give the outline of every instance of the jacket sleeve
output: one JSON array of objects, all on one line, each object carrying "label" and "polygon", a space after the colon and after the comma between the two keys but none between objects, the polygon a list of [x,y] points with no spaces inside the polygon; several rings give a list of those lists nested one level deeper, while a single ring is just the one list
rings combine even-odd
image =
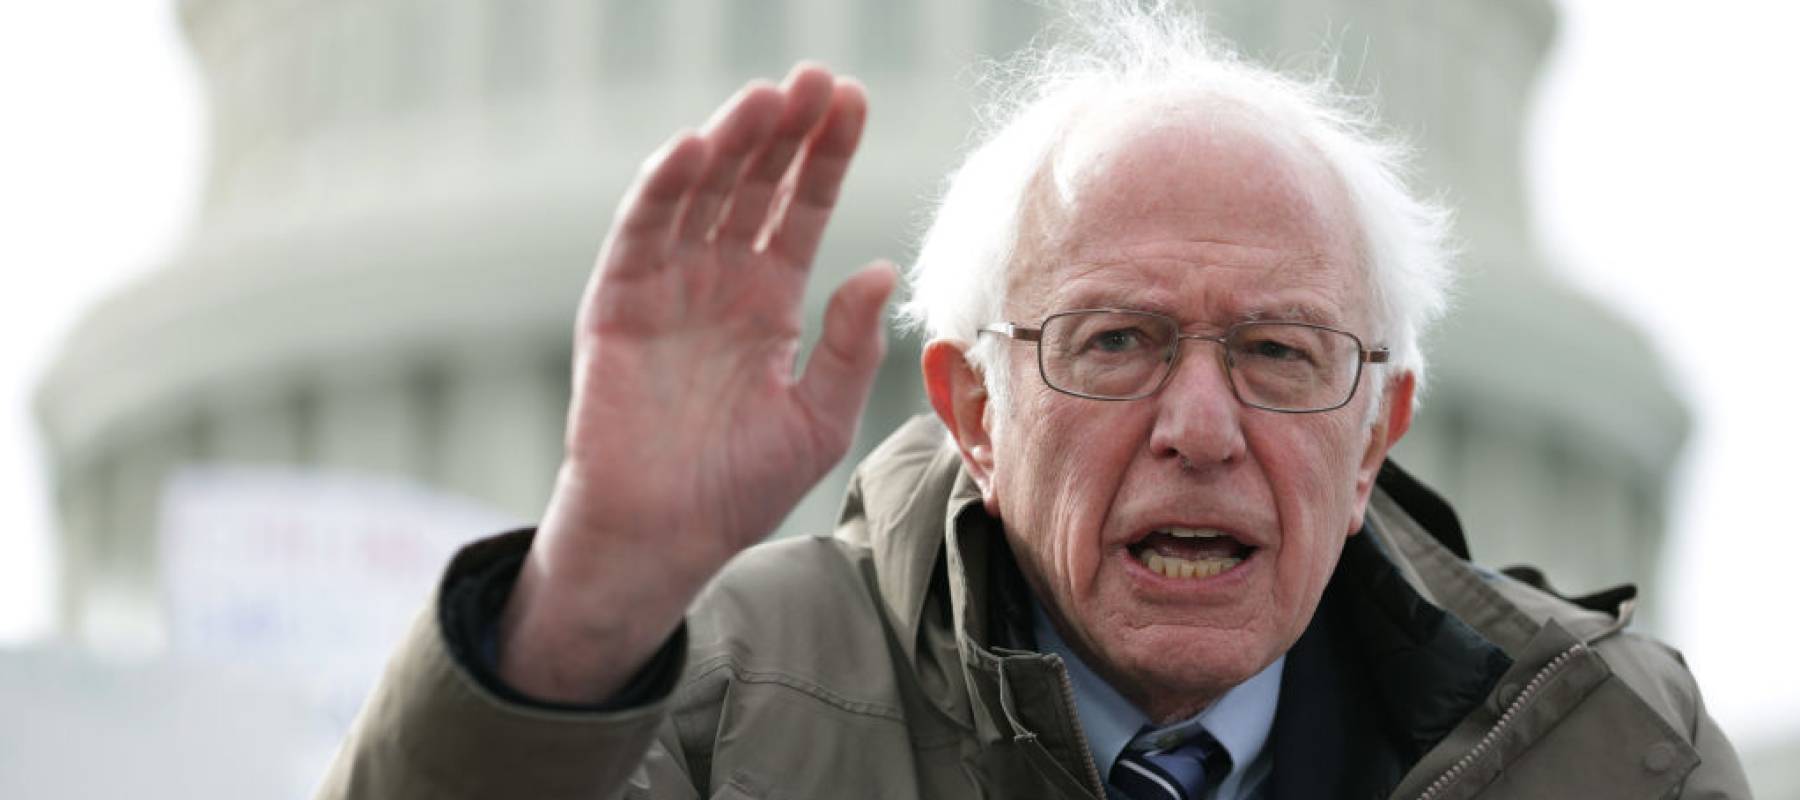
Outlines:
[{"label": "jacket sleeve", "polygon": [[[545,798],[549,800],[598,800],[616,797],[697,798],[672,735],[656,742],[659,727],[665,727],[673,677],[656,681],[660,688],[645,703],[609,710],[556,707],[533,703],[482,681],[453,652],[456,632],[447,629],[453,616],[444,612],[444,594],[459,576],[480,570],[528,543],[528,534],[515,534],[475,543],[454,559],[430,609],[414,623],[344,742],[316,795],[321,800],[360,798]],[[686,650],[684,627],[654,663],[678,675]]]},{"label": "jacket sleeve", "polygon": [[1721,800],[1725,798],[1752,798],[1745,771],[1735,750],[1715,721],[1701,704],[1697,709],[1697,714],[1690,740],[1702,760],[1685,780],[1679,797],[1685,800]]}]

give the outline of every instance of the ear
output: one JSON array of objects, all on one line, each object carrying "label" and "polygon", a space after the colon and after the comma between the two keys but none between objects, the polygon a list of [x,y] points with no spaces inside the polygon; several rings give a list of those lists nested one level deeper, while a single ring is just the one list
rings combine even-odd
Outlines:
[{"label": "ear", "polygon": [[988,393],[980,371],[968,360],[965,343],[944,339],[937,339],[925,344],[921,363],[925,387],[932,407],[957,444],[965,467],[980,489],[989,512],[997,514],[997,504],[993,489],[993,444],[987,424]]},{"label": "ear", "polygon": [[1348,523],[1348,534],[1353,535],[1360,528],[1377,475],[1391,448],[1404,436],[1411,424],[1416,383],[1414,373],[1407,371],[1389,380],[1380,400],[1382,405],[1375,422],[1367,432],[1368,440],[1358,467],[1354,513]]}]

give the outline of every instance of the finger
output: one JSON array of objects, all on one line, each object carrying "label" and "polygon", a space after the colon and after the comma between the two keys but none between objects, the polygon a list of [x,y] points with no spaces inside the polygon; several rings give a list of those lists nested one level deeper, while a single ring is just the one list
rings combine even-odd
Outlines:
[{"label": "finger", "polygon": [[728,201],[729,205],[717,234],[719,242],[741,244],[753,241],[766,227],[771,205],[779,184],[806,138],[829,107],[833,93],[833,79],[830,73],[817,65],[798,65],[785,83],[787,103],[769,141],[751,158]]},{"label": "finger", "polygon": [[823,439],[837,451],[832,457],[839,457],[849,445],[885,349],[882,307],[898,281],[895,266],[879,261],[853,274],[833,294],[826,309],[823,334],[811,355],[798,386],[799,397],[822,427]]},{"label": "finger", "polygon": [[676,241],[678,245],[704,244],[719,221],[720,211],[730,190],[736,182],[747,157],[764,143],[781,115],[786,97],[773,85],[761,81],[749,84],[709,120],[702,134],[710,146],[711,159],[682,212]]},{"label": "finger", "polygon": [[830,109],[820,127],[808,138],[799,160],[782,186],[783,201],[777,203],[780,222],[770,241],[770,249],[783,254],[794,264],[804,266],[810,263],[822,237],[860,138],[867,112],[866,93],[854,80],[839,80],[834,88]]},{"label": "finger", "polygon": [[606,247],[601,256],[599,270],[604,275],[626,277],[654,270],[661,266],[683,201],[700,177],[708,158],[708,143],[690,131],[684,131],[673,138],[646,161],[622,202]]}]

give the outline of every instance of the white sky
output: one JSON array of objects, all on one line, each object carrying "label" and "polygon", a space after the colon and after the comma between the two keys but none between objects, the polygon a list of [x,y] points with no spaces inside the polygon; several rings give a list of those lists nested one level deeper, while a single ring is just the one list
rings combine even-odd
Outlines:
[{"label": "white sky", "polygon": [[51,361],[57,340],[102,292],[169,255],[190,218],[200,178],[203,129],[196,74],[179,37],[171,1],[60,0],[53,3],[0,3],[0,138],[0,344],[0,643],[37,637],[48,630],[52,605],[54,549],[47,491],[30,414],[30,392],[39,372]]},{"label": "white sky", "polygon": [[[1647,329],[1696,407],[1697,428],[1680,475],[1664,580],[1671,638],[1689,657],[1715,714],[1741,745],[1800,731],[1800,683],[1789,678],[1800,658],[1800,639],[1780,619],[1797,605],[1779,593],[1800,557],[1800,528],[1791,511],[1800,439],[1800,383],[1791,343],[1799,333],[1800,257],[1791,233],[1800,221],[1800,106],[1792,31],[1800,28],[1800,4],[1723,0],[1700,6],[1668,0],[1565,0],[1561,35],[1529,130],[1528,165],[1540,233],[1557,267]],[[29,390],[61,335],[103,290],[168,256],[190,218],[200,175],[204,133],[194,70],[181,43],[169,2],[66,1],[0,5],[0,197],[0,505],[0,644],[32,640],[49,632],[55,545],[29,411]]]}]

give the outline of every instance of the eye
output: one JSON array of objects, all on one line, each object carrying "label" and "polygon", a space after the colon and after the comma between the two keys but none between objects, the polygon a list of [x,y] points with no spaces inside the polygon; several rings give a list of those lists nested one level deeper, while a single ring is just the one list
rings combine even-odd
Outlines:
[{"label": "eye", "polygon": [[1140,329],[1129,327],[1121,327],[1101,331],[1088,338],[1083,350],[1095,350],[1106,353],[1125,353],[1140,349],[1148,339]]},{"label": "eye", "polygon": [[1273,339],[1259,339],[1249,342],[1246,350],[1247,354],[1257,358],[1273,360],[1308,360],[1308,354],[1303,350]]},{"label": "eye", "polygon": [[1303,329],[1283,330],[1270,326],[1244,337],[1234,345],[1233,349],[1239,361],[1259,363],[1269,365],[1316,364],[1321,348],[1310,332]]}]

